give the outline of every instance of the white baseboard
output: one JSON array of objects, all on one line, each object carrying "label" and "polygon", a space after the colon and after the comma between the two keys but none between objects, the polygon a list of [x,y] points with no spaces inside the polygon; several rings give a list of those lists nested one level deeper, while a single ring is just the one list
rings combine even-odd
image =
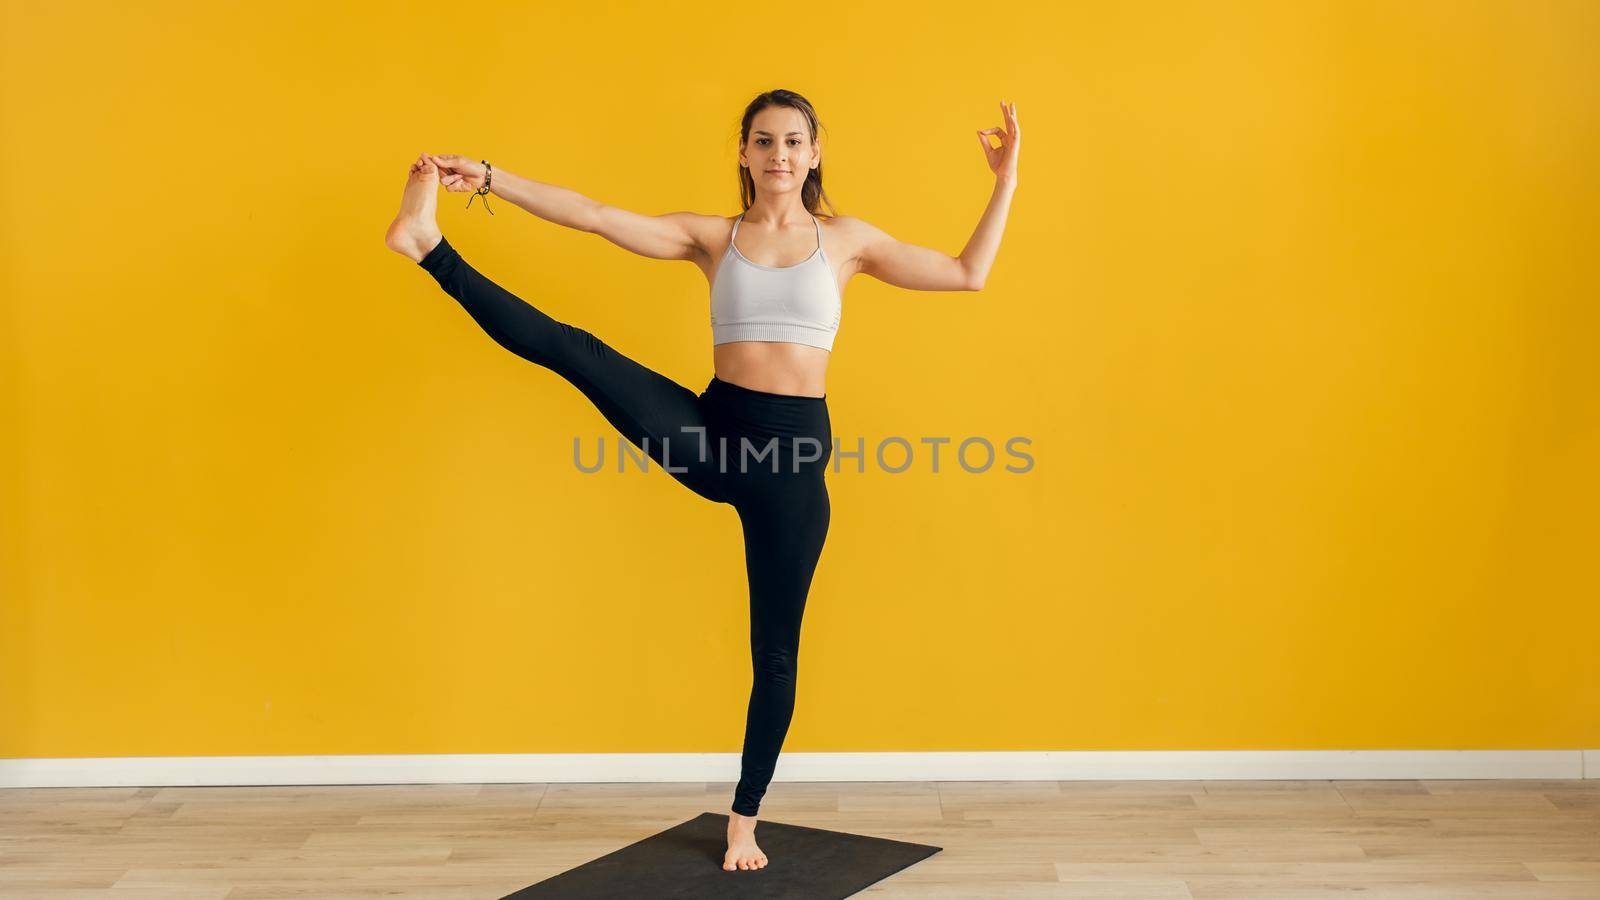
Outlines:
[{"label": "white baseboard", "polygon": [[[1298,750],[1290,751],[1105,751],[784,753],[779,759],[775,782],[882,781],[1536,779],[1600,778],[1600,750]],[[0,759],[0,787],[54,787],[496,783],[697,782],[738,781],[738,753],[641,753],[637,754],[522,754],[139,757]]]}]

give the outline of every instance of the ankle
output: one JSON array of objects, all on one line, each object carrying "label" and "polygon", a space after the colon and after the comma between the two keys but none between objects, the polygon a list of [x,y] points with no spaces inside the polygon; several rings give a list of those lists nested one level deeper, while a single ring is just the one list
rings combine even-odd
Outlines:
[{"label": "ankle", "polygon": [[442,240],[442,232],[423,233],[404,228],[392,228],[386,236],[386,245],[392,250],[410,259],[414,262],[420,263]]},{"label": "ankle", "polygon": [[416,242],[416,247],[419,252],[415,260],[420,263],[437,247],[443,242],[442,232],[435,229],[430,233]]}]

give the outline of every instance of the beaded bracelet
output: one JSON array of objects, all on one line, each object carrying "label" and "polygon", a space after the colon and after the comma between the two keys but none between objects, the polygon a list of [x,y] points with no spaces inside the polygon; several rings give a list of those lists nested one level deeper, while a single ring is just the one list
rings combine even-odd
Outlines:
[{"label": "beaded bracelet", "polygon": [[492,166],[485,160],[479,160],[485,166],[486,172],[486,176],[484,186],[473,193],[469,200],[467,208],[470,209],[472,202],[476,197],[481,195],[485,197],[485,208],[489,210],[490,214],[493,214],[493,210],[489,206],[488,196],[492,182]]}]

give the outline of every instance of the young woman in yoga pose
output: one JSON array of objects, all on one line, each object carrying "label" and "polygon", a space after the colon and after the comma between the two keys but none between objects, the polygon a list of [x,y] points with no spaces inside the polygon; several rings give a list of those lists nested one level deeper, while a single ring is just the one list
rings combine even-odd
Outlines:
[{"label": "young woman in yoga pose", "polygon": [[[689,489],[738,512],[745,541],[754,679],[748,706],[740,776],[732,801],[723,869],[760,869],[769,861],[755,842],[756,817],[793,715],[802,611],[828,528],[830,509],[823,474],[834,449],[824,379],[841,313],[843,286],[858,272],[912,290],[978,291],[995,259],[1016,184],[1019,132],[1014,104],[1000,103],[1005,126],[977,131],[996,185],[972,237],[958,257],[900,242],[859,218],[817,215],[825,198],[817,117],[808,100],[787,90],[759,94],[743,111],[739,157],[742,214],[733,218],[680,212],[643,216],[463,156],[422,154],[410,169],[400,212],[387,231],[386,245],[416,262],[502,347],[561,376],[586,395],[620,433]],[[557,321],[478,273],[441,234],[435,214],[438,187],[457,192],[491,193],[551,222],[589,232],[648,258],[692,261],[704,272],[710,287],[715,376],[699,395],[633,360],[581,328]],[[918,142],[907,138],[886,153],[890,166],[902,163]]]}]

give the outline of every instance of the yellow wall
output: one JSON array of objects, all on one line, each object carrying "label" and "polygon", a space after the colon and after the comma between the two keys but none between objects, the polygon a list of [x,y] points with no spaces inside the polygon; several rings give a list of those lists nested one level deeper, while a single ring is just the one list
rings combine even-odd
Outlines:
[{"label": "yellow wall", "polygon": [[[1600,747],[1600,580],[1592,557],[1600,492],[1600,275],[1593,250],[1600,202],[1600,7],[1591,2],[982,5],[818,3],[763,21],[747,3],[683,12],[674,4],[271,4],[6,3],[0,64],[4,321],[0,321],[0,756],[736,751],[748,688],[744,578],[737,520],[660,473],[586,476],[571,464],[571,439],[612,433],[571,385],[501,350],[417,267],[382,246],[407,167],[420,150],[467,153],[636,211],[734,213],[737,113],[757,90],[788,86],[819,105],[832,198],[901,239],[957,253],[975,226],[992,184],[972,136],[1014,98],[1025,132],[1019,189],[999,259],[982,294],[913,293],[861,278],[850,284],[828,388],[837,436],[1030,436],[1033,472],[830,473],[834,522],[808,606],[791,751]],[[440,222],[475,266],[546,309],[698,391],[711,377],[706,282],[692,265],[644,259],[496,202],[493,217],[448,194]]]}]

